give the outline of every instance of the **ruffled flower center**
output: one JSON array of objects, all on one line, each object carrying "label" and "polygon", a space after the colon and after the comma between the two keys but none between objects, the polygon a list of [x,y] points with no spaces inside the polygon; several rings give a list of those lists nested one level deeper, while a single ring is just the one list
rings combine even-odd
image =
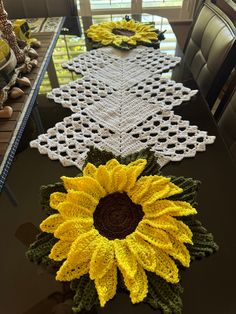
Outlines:
[{"label": "ruffled flower center", "polygon": [[138,224],[142,219],[144,215],[143,211],[141,206],[133,203],[126,193],[117,193],[110,194],[105,197],[100,199],[99,203],[97,206],[93,215],[94,221],[94,225],[101,235],[111,240],[118,239],[124,239],[128,235],[134,232]]},{"label": "ruffled flower center", "polygon": [[113,28],[112,33],[116,35],[125,36],[130,37],[135,35],[135,32],[127,29],[119,28]]}]

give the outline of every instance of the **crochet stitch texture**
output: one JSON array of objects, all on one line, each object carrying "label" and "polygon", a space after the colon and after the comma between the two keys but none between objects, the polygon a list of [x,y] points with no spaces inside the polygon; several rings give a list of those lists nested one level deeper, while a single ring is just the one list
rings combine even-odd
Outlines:
[{"label": "crochet stitch texture", "polygon": [[[181,290],[179,283],[179,263],[188,268],[190,261],[214,252],[217,248],[210,234],[196,221],[191,217],[196,213],[195,204],[197,182],[191,179],[177,178],[169,178],[161,176],[152,153],[147,150],[124,158],[114,159],[110,153],[102,152],[93,149],[89,154],[88,162],[80,176],[75,178],[62,177],[64,187],[60,184],[45,189],[43,206],[50,216],[39,225],[44,233],[28,251],[27,256],[35,262],[54,264],[58,270],[56,280],[72,282],[72,289],[76,291],[74,302],[76,313],[84,308],[89,309],[97,302],[97,295],[102,306],[116,294],[117,289],[128,290],[133,303],[144,301],[155,307],[163,309],[164,313],[169,313],[172,307],[181,312],[182,303],[180,298]],[[109,210],[109,202],[103,202],[106,198],[125,194],[134,205],[133,212],[124,210],[122,200],[119,207]],[[123,232],[131,225],[135,226],[135,230],[122,238]],[[108,226],[103,220],[104,210],[108,221]],[[109,230],[109,236],[103,233],[107,226]],[[101,220],[97,219],[95,214],[97,210],[100,216]],[[140,217],[140,211],[135,206],[140,206],[143,213]],[[82,293],[84,285],[90,287]],[[170,298],[174,298],[172,303],[166,302]],[[98,208],[101,200],[101,208]]]},{"label": "crochet stitch texture", "polygon": [[197,126],[191,126],[189,121],[183,120],[171,110],[174,106],[178,106],[195,95],[197,91],[192,91],[179,83],[163,78],[161,74],[177,64],[181,58],[169,56],[151,48],[138,48],[121,57],[115,55],[111,48],[104,48],[91,51],[82,55],[63,65],[69,69],[85,75],[83,79],[75,81],[55,89],[47,96],[65,107],[69,108],[75,113],[58,123],[45,134],[40,135],[36,140],[31,142],[31,147],[37,148],[41,154],[47,154],[51,160],[58,159],[65,166],[73,165],[81,169],[84,163],[90,146],[95,146],[100,149],[111,151],[117,156],[130,154],[150,146],[156,156],[162,156],[162,160],[158,160],[162,166],[170,161],[179,161],[186,157],[194,157],[197,151],[205,151],[206,145],[214,142],[215,136],[210,136],[204,131],[200,131]]},{"label": "crochet stitch texture", "polygon": [[[74,178],[62,177],[66,193],[55,192],[50,196],[50,206],[59,212],[50,216],[39,226],[43,232],[53,233],[59,240],[52,249],[49,257],[57,262],[66,259],[58,272],[56,279],[62,281],[69,281],[80,278],[84,274],[89,273],[91,279],[95,280],[95,284],[102,307],[109,299],[113,298],[116,292],[117,280],[117,266],[121,272],[133,303],[141,302],[146,297],[148,289],[148,283],[144,269],[154,272],[167,281],[173,283],[179,282],[178,269],[170,256],[180,261],[184,267],[189,267],[190,257],[184,243],[192,243],[192,231],[182,222],[174,218],[196,214],[196,210],[187,202],[167,200],[170,196],[180,194],[183,190],[171,182],[170,178],[166,178],[162,176],[143,176],[137,180],[148,162],[144,159],[139,159],[126,165],[120,164],[115,158],[97,168],[89,162],[84,169],[82,177]],[[105,236],[101,235],[94,225],[94,212],[100,201],[108,195],[113,196],[117,193],[127,193],[128,198],[135,204],[141,205],[144,215],[134,231],[120,240],[113,234],[114,240],[110,240]],[[135,217],[137,209],[125,212],[120,221],[114,214],[114,208],[108,207],[106,212],[112,221],[106,226],[110,235],[118,220],[121,234],[126,227],[126,215],[131,215],[130,219]],[[118,213],[123,209],[118,207]]]},{"label": "crochet stitch texture", "polygon": [[101,44],[102,46],[113,45],[118,48],[125,49],[130,49],[134,47],[138,44],[158,44],[158,33],[153,25],[141,23],[134,20],[133,19],[129,20],[123,19],[125,20],[117,21],[105,22],[97,24],[91,25],[86,32],[87,37],[91,39],[95,43]]}]

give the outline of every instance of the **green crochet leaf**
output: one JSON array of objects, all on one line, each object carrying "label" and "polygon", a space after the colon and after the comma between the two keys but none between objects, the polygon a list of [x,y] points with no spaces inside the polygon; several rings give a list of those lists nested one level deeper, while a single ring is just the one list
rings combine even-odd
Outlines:
[{"label": "green crochet leaf", "polygon": [[37,264],[45,264],[43,265],[53,264],[55,265],[59,263],[56,263],[52,260],[48,258],[48,254],[49,255],[51,250],[54,245],[58,240],[51,234],[45,233],[40,233],[37,238],[35,242],[32,244],[30,246],[26,253],[26,257],[32,262],[36,263]]},{"label": "green crochet leaf", "polygon": [[100,150],[94,147],[90,147],[90,151],[88,152],[87,157],[85,162],[85,166],[88,162],[95,164],[94,165],[98,167],[99,165],[104,164],[111,159],[116,158],[119,162],[124,164],[128,164],[131,162],[142,158],[147,159],[147,164],[142,174],[143,176],[150,175],[160,174],[160,166],[157,161],[158,158],[154,155],[154,153],[149,150],[149,148],[144,149],[136,153],[131,154],[124,157],[118,156],[116,156],[110,152]]},{"label": "green crochet leaf", "polygon": [[171,284],[167,282],[163,279],[152,272],[147,273],[148,281],[148,294],[144,301],[145,302],[155,309],[159,309],[163,311],[164,314],[181,314],[183,306],[181,296],[183,292],[183,287],[179,284]]},{"label": "green crochet leaf", "polygon": [[124,157],[120,157],[120,159],[119,159],[121,163],[128,164],[138,159],[145,159],[147,160],[147,164],[143,172],[142,171],[142,176],[144,176],[160,174],[160,166],[157,161],[159,159],[154,154],[149,148],[147,148],[138,152],[128,155]]},{"label": "green crochet leaf", "polygon": [[201,222],[195,219],[191,216],[189,217],[183,217],[181,220],[187,225],[188,225],[191,230],[193,234],[193,238],[192,239],[194,244],[192,245],[186,245],[190,253],[191,259],[192,261],[198,259],[208,256],[216,252],[219,248],[217,244],[215,242],[212,234],[207,231],[207,229],[202,226]]},{"label": "green crochet leaf", "polygon": [[[212,254],[218,250],[218,245],[214,241],[213,235],[207,231],[207,229],[202,226],[201,222],[195,219],[195,216],[189,216],[185,217],[178,218],[182,221],[187,225],[188,225],[191,230],[193,234],[193,245],[186,245],[190,253],[191,259],[192,261],[196,259],[200,259],[204,257]],[[168,199],[185,201],[189,203],[196,208],[197,206],[197,197],[198,187],[201,181],[193,180],[192,178],[176,177],[172,177],[171,181],[175,184],[183,189],[183,193],[171,197]]]},{"label": "green crochet leaf", "polygon": [[[149,43],[141,41],[136,45],[131,45],[125,42],[122,42],[119,46],[113,45],[115,44],[110,44],[110,46],[111,46],[118,49],[128,51],[137,47],[137,45],[141,45],[149,47],[152,47],[156,49],[160,48],[160,40],[162,40],[166,38],[161,39],[160,37],[158,40],[154,40]],[[94,42],[89,38],[86,35],[86,40],[91,50],[92,49],[96,49],[101,48],[105,46],[106,48],[106,46],[100,43]]]},{"label": "green crochet leaf", "polygon": [[175,176],[171,177],[171,182],[175,184],[179,187],[183,189],[183,192],[180,194],[175,195],[169,198],[169,199],[174,200],[185,201],[189,203],[194,207],[198,206],[197,205],[197,197],[198,187],[200,183],[200,181],[195,180],[191,178],[179,177],[173,177]]},{"label": "green crochet leaf", "polygon": [[90,279],[88,275],[84,275],[78,280],[73,280],[71,283],[71,289],[75,291],[75,295],[73,301],[73,308],[74,313],[78,313],[83,310],[90,311],[94,305],[99,305],[99,302],[97,292],[95,286],[94,281]]},{"label": "green crochet leaf", "polygon": [[[177,314],[181,314],[183,306],[181,296],[183,292],[183,287],[179,284],[173,284],[169,283],[160,277],[153,273],[145,271],[147,275],[148,281],[148,296],[142,301],[146,303],[156,310],[159,309],[165,314],[173,313]],[[123,278],[120,272],[118,272],[118,290],[130,294],[125,285]]]},{"label": "green crochet leaf", "polygon": [[[180,284],[170,284],[160,277],[152,273],[148,272],[149,291],[145,301],[155,309],[159,309],[165,314],[173,313],[178,314],[182,313],[182,304],[181,295],[183,290]],[[136,153],[123,157],[118,157],[109,152],[104,151],[91,147],[87,157],[86,163],[90,162],[98,166],[105,163],[110,159],[115,158],[123,164],[127,164],[140,158],[145,158],[147,161],[147,166],[141,175],[153,175],[160,174],[160,167],[154,154],[148,148]],[[194,216],[180,217],[183,222],[189,226],[193,233],[193,245],[186,245],[191,255],[191,260],[199,259],[215,252],[219,248],[214,241],[212,234],[207,231],[198,220],[194,220]],[[73,301],[73,309],[74,313],[78,313],[82,311],[90,311],[94,306],[99,305],[98,295],[94,283],[88,275],[84,275],[78,280],[72,280],[70,287],[75,293]],[[51,260],[48,256],[52,248],[57,241],[52,234],[45,233],[41,233],[27,251],[26,255],[29,260],[35,263],[47,266],[48,271],[52,267],[53,271],[58,270],[62,263]],[[171,197],[168,199],[186,201],[196,208],[197,202],[197,193],[199,182],[190,178],[178,177],[171,177],[172,182],[183,189],[183,193]],[[49,206],[50,196],[53,192],[66,192],[62,182],[53,185],[43,186],[41,190],[42,201],[41,202],[43,210],[49,215],[54,214],[56,211]],[[128,293],[127,289],[124,284],[122,276],[118,273],[118,290],[124,291]],[[77,175],[81,176],[81,172]]]},{"label": "green crochet leaf", "polygon": [[58,212],[54,209],[50,207],[50,195],[55,192],[63,192],[65,193],[66,191],[64,187],[62,182],[59,182],[57,183],[45,186],[41,186],[40,190],[41,194],[41,204],[42,208],[48,216],[56,213]]},{"label": "green crochet leaf", "polygon": [[106,150],[100,150],[92,146],[91,145],[89,152],[87,153],[87,157],[84,164],[85,165],[89,162],[94,164],[97,167],[102,164],[104,164],[111,159],[116,158],[116,157],[113,153],[105,151]]}]

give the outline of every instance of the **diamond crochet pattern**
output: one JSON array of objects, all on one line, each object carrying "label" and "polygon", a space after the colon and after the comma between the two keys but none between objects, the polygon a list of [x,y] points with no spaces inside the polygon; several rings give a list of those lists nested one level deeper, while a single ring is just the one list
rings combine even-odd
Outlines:
[{"label": "diamond crochet pattern", "polygon": [[47,96],[63,106],[71,109],[74,113],[40,136],[35,140],[31,142],[31,147],[37,148],[41,154],[46,154],[53,160],[57,159],[65,166],[73,165],[81,169],[90,146],[109,151],[118,156],[124,156],[148,147],[158,156],[163,156],[159,162],[162,166],[171,161],[179,161],[186,157],[194,157],[197,151],[205,151],[206,145],[214,142],[215,136],[208,136],[207,132],[198,130],[198,126],[191,126],[189,122],[174,114],[172,108],[190,100],[197,92],[185,87],[181,84],[162,77],[162,73],[175,66],[180,62],[180,58],[170,56],[152,48],[138,48],[121,56],[117,55],[112,48],[102,48],[85,53],[63,65],[67,68],[83,75],[83,78],[52,90]]}]

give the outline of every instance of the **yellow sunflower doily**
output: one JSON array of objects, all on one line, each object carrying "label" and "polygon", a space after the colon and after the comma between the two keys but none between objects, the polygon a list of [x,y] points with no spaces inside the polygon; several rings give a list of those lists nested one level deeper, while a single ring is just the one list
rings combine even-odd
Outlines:
[{"label": "yellow sunflower doily", "polygon": [[104,46],[112,45],[119,48],[128,49],[135,47],[139,44],[148,45],[152,44],[154,45],[159,45],[159,40],[164,40],[163,34],[158,31],[153,25],[141,23],[134,20],[133,19],[129,20],[123,19],[125,20],[118,21],[104,22],[99,24],[95,24],[90,26],[86,33],[87,37],[95,43],[98,43]]},{"label": "yellow sunflower doily", "polygon": [[[94,281],[101,307],[114,297],[117,289],[117,271],[119,270],[123,277],[125,286],[129,291],[131,300],[134,304],[143,301],[148,292],[148,281],[146,271],[154,273],[168,282],[174,284],[179,282],[178,268],[175,261],[179,261],[184,267],[189,267],[190,257],[186,244],[192,244],[192,232],[186,224],[177,218],[198,213],[188,202],[168,199],[172,196],[180,194],[184,191],[172,182],[170,178],[158,175],[141,176],[147,162],[145,159],[139,159],[126,165],[120,163],[115,159],[111,159],[104,165],[97,166],[88,162],[81,177],[62,177],[66,192],[53,192],[50,197],[50,207],[56,210],[56,213],[51,215],[41,223],[40,227],[43,232],[53,234],[58,241],[52,247],[49,258],[55,261],[61,261],[62,264],[55,278],[60,281],[70,281],[77,279],[86,274]],[[129,25],[135,25],[131,21]]]}]

